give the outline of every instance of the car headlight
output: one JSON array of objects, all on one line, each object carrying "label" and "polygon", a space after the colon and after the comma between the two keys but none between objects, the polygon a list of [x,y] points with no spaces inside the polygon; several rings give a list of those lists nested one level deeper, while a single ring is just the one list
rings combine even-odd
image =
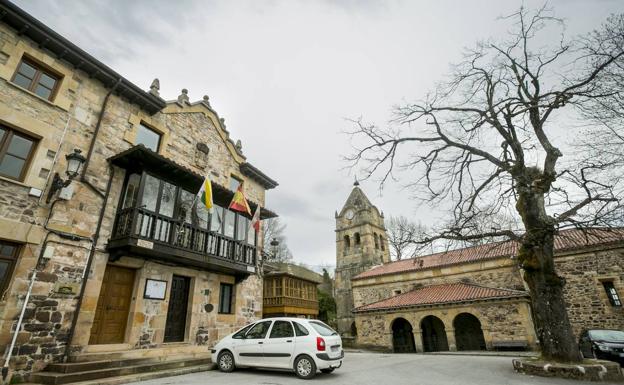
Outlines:
[{"label": "car headlight", "polygon": [[599,350],[607,352],[607,351],[611,351],[611,348],[609,346],[605,345],[598,344],[595,346],[597,346]]}]

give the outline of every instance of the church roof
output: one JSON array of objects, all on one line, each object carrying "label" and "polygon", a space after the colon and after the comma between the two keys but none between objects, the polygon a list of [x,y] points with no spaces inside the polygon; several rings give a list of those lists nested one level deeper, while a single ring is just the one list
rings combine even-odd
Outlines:
[{"label": "church roof", "polygon": [[374,206],[360,187],[358,182],[356,181],[352,190],[350,194],[345,203],[340,211],[339,215],[342,215],[349,206],[358,210],[370,208],[375,208],[378,212],[378,209]]},{"label": "church roof", "polygon": [[353,312],[362,312],[380,310],[389,310],[408,307],[447,304],[462,302],[495,299],[527,297],[529,294],[523,291],[486,287],[473,284],[461,283],[449,283],[423,287],[376,302],[356,308]]},{"label": "church roof", "polygon": [[[505,241],[437,253],[393,262],[376,267],[357,275],[353,280],[389,275],[459,264],[513,256],[517,255],[519,243],[515,241]],[[594,246],[616,243],[624,241],[624,228],[606,229],[595,228],[582,230],[574,229],[562,230],[555,237],[555,252],[559,253],[581,249]]]}]

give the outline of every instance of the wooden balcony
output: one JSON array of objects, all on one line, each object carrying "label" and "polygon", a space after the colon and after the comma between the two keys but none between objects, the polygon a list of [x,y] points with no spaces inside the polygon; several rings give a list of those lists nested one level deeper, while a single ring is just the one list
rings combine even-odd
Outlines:
[{"label": "wooden balcony", "polygon": [[319,306],[318,301],[292,297],[277,296],[279,297],[265,297],[263,300],[263,311],[267,314],[291,314],[310,315],[314,316],[318,315]]},{"label": "wooden balcony", "polygon": [[107,247],[113,260],[125,255],[134,255],[184,266],[191,266],[231,274],[242,277],[255,273],[257,248],[242,241],[237,241],[229,237],[197,227],[185,222],[159,215],[141,208],[132,207],[121,210],[117,213],[114,227]]}]

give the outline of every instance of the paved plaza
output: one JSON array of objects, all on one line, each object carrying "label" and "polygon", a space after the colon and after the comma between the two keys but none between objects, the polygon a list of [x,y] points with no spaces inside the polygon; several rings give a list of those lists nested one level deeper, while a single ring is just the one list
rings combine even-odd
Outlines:
[{"label": "paved plaza", "polygon": [[[465,385],[529,385],[533,384],[564,385],[579,385],[585,382],[570,380],[526,376],[513,371],[510,357],[488,356],[404,354],[347,353],[343,366],[331,374],[318,374],[311,382],[340,385]],[[146,381],[135,383],[142,385],[196,385],[217,384],[240,385],[282,385],[311,383],[298,379],[293,373],[248,369],[240,369],[232,373],[222,373],[218,371],[212,371]]]}]

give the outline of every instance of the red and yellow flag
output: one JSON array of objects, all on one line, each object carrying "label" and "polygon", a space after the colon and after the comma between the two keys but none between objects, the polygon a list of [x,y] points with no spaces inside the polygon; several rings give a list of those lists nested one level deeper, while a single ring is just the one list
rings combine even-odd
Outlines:
[{"label": "red and yellow flag", "polygon": [[228,208],[237,211],[246,213],[251,216],[251,211],[243,192],[243,183],[241,182],[230,203]]}]

